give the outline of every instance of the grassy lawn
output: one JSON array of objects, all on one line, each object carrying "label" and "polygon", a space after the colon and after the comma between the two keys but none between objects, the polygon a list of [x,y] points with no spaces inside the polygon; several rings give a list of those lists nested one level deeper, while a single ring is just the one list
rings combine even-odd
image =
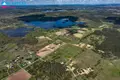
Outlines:
[{"label": "grassy lawn", "polygon": [[16,44],[12,43],[8,43],[10,44],[7,44],[3,47],[5,48],[1,48],[0,55],[0,61],[5,60],[13,60],[16,56],[21,55],[22,56],[26,54],[26,50],[25,52],[22,48],[19,48]]},{"label": "grassy lawn", "polygon": [[[116,64],[114,64],[107,60],[102,60],[101,62],[96,68],[98,71],[98,77],[97,75],[96,79],[109,80],[120,80],[120,72],[119,68],[118,68],[115,66],[119,64],[114,65]],[[119,65],[119,66],[120,66],[120,65]]]},{"label": "grassy lawn", "polygon": [[0,61],[8,59],[6,60],[9,60],[15,57],[16,55],[16,53],[12,53],[14,50],[16,46],[16,44],[8,43],[10,44],[5,45],[4,48],[1,49],[0,54]]},{"label": "grassy lawn", "polygon": [[72,60],[76,62],[76,67],[83,68],[93,67],[93,66],[97,64],[98,60],[102,59],[101,58],[100,55],[97,54],[91,50],[85,50],[82,54],[78,55],[75,59]]},{"label": "grassy lawn", "polygon": [[58,62],[62,62],[63,61],[64,62],[69,60],[73,58],[82,52],[82,50],[78,47],[68,44],[65,45],[61,47],[49,56],[45,59],[50,60],[54,60]]}]

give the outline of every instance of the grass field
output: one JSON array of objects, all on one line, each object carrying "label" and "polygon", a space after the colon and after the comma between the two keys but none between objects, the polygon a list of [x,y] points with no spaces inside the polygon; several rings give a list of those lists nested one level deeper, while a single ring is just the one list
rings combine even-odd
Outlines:
[{"label": "grass field", "polygon": [[82,51],[83,50],[78,47],[74,46],[70,44],[67,44],[61,47],[49,56],[45,59],[49,60],[53,60],[57,62],[65,62],[75,57],[79,54],[81,54]]}]

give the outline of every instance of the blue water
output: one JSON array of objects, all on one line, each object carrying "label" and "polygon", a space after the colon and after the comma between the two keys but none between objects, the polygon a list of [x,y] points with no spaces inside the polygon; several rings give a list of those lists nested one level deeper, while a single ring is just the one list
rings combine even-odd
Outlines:
[{"label": "blue water", "polygon": [[30,22],[27,23],[26,21],[25,24],[29,24],[28,25],[40,28],[47,29],[52,29],[54,25],[54,22],[45,22],[37,21],[34,21]]},{"label": "blue water", "polygon": [[41,21],[37,21],[25,22],[25,24],[29,24],[28,25],[37,27],[47,29],[60,28],[65,28],[70,27],[76,24],[76,22],[73,22],[68,19],[60,19],[62,20],[52,21],[47,21],[45,22]]},{"label": "blue water", "polygon": [[21,27],[22,28],[12,29],[0,30],[0,32],[1,32],[9,36],[10,37],[24,37],[28,32],[33,31],[33,28],[29,28]]},{"label": "blue water", "polygon": [[[25,24],[36,27],[45,29],[49,29],[62,28],[66,28],[70,27],[74,25],[81,24],[85,24],[82,22],[73,22],[68,19],[60,19],[62,20],[52,21],[47,21],[45,22],[41,21],[37,21],[25,22]],[[11,37],[24,37],[27,33],[28,35],[28,32],[35,30],[32,28],[26,28],[28,27],[24,28],[26,27],[20,27],[22,28],[12,29],[0,30],[0,32],[1,32]]]}]

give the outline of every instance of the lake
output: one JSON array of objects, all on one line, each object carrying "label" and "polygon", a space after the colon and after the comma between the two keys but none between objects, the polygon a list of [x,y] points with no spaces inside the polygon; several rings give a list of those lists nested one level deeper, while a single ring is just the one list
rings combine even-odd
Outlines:
[{"label": "lake", "polygon": [[46,29],[50,29],[61,28],[65,28],[70,27],[76,24],[76,22],[73,22],[68,19],[59,19],[61,20],[53,21],[37,21],[25,22],[25,24],[32,26],[41,28]]},{"label": "lake", "polygon": [[106,17],[105,19],[106,21],[114,23],[116,25],[120,25],[120,17]]},{"label": "lake", "polygon": [[[25,24],[27,24],[29,26],[38,27],[36,28],[50,29],[64,28],[68,28],[81,23],[84,24],[82,22],[78,23],[80,22],[74,22],[66,18],[63,19],[62,19],[55,21],[37,21],[25,22]],[[23,37],[31,31],[35,30],[32,28],[22,27],[20,28],[14,29],[10,29],[0,30],[0,32],[1,32],[11,37]]]},{"label": "lake", "polygon": [[10,29],[0,30],[0,32],[1,32],[9,36],[10,37],[23,37],[29,32],[35,30],[33,28],[29,28],[21,27],[22,28]]}]

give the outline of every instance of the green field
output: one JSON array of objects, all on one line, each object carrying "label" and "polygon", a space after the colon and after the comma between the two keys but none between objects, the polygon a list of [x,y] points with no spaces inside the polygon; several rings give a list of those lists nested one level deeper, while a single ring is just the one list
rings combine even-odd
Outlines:
[{"label": "green field", "polygon": [[46,60],[49,60],[47,61],[52,60],[58,62],[65,62],[70,60],[71,59],[72,59],[82,53],[82,49],[81,49],[78,47],[74,46],[70,44],[65,44],[65,45],[61,47],[53,53],[46,58]]}]

